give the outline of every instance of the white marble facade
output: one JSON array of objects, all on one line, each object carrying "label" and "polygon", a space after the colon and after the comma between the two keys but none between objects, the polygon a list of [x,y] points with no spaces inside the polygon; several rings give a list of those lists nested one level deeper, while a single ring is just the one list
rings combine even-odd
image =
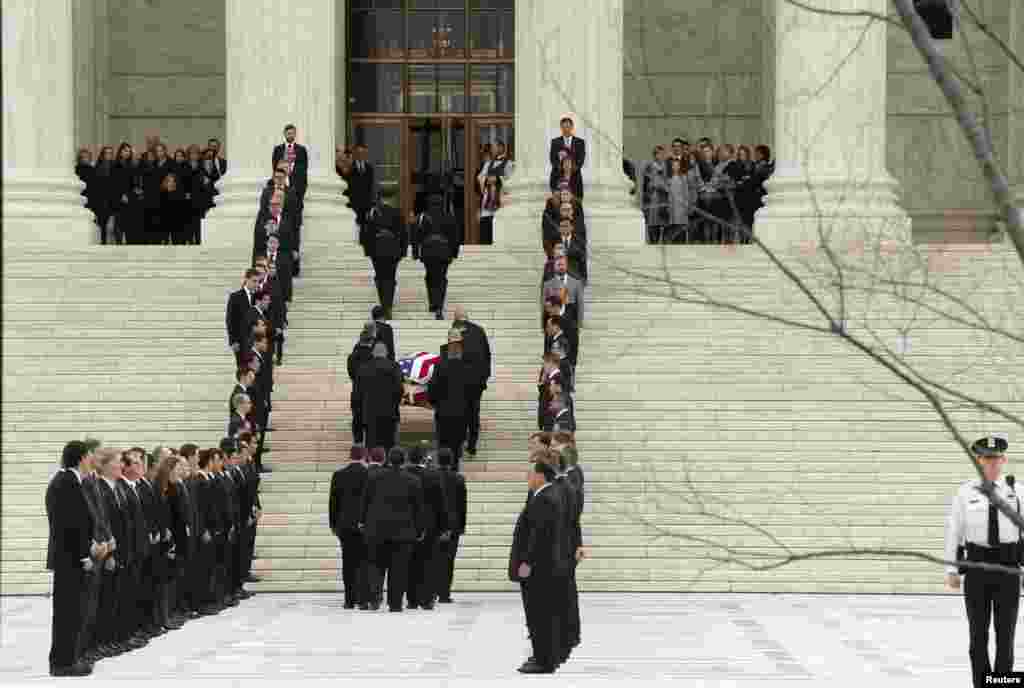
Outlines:
[{"label": "white marble facade", "polygon": [[[751,143],[774,143],[776,74],[775,0],[745,0],[723,3],[712,0],[610,0],[591,4],[581,14],[596,26],[621,12],[622,85],[617,88],[605,79],[613,47],[590,53],[572,50],[577,43],[585,49],[591,30],[563,32],[554,49],[587,58],[564,69],[584,86],[581,114],[596,112],[606,119],[619,102],[608,88],[621,93],[622,128],[613,127],[608,152],[620,145],[626,157],[647,157],[652,144],[679,135]],[[60,149],[69,166],[75,145],[128,140],[140,144],[147,133],[159,131],[172,144],[200,142],[213,135],[227,140],[228,89],[227,2],[200,0],[156,3],[133,0],[75,0],[73,26],[67,29],[73,48],[73,141]],[[966,224],[992,226],[989,193],[968,146],[908,39],[895,26],[884,29],[887,46],[885,166],[899,183],[899,202],[914,218],[916,234],[941,235],[953,218],[965,217]],[[967,33],[990,102],[995,147],[1018,189],[1024,186],[1024,78],[994,43],[968,27]],[[331,0],[332,18],[336,40],[325,44],[321,27],[301,45],[321,83],[335,85],[334,130],[336,140],[344,140],[344,1]],[[976,11],[1019,54],[1024,54],[1024,5],[996,0],[979,0]],[[966,59],[965,40],[957,36],[943,48],[962,65]],[[517,25],[537,38],[551,32],[536,22]],[[249,5],[244,18],[256,28],[265,14]],[[287,45],[289,33],[280,25],[273,32],[282,38],[261,47]],[[517,156],[522,164],[529,138],[519,131]],[[230,158],[246,154],[228,143],[225,150]],[[544,9],[544,16],[558,21],[559,8]],[[246,55],[255,64],[262,62],[266,53]],[[517,82],[520,107],[529,100]],[[51,0],[36,3],[9,3],[45,8]],[[277,137],[280,126],[277,122],[265,136]],[[600,158],[601,142],[593,141]]]}]

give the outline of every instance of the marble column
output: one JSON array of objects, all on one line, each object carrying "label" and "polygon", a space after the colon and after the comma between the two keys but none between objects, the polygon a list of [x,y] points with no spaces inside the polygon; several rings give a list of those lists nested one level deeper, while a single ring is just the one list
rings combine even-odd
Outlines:
[{"label": "marble column", "polygon": [[218,188],[217,206],[211,210],[204,224],[203,242],[212,247],[239,247],[241,257],[248,261],[260,192],[270,176],[273,147],[283,141],[283,127],[290,122],[298,128],[297,141],[307,147],[310,159],[302,238],[303,247],[338,241],[351,241],[353,217],[341,194],[346,186],[334,171],[335,114],[338,102],[344,102],[343,94],[337,91],[335,54],[344,48],[336,28],[345,24],[336,16],[337,0],[305,0],[300,3],[283,3],[278,0],[225,0],[226,48],[226,133],[225,150],[229,168]]},{"label": "marble column", "polygon": [[593,245],[639,241],[641,216],[629,197],[630,184],[622,171],[623,109],[623,0],[517,0],[515,7],[516,38],[515,91],[515,171],[507,185],[511,204],[496,215],[495,242],[507,246],[540,246],[540,215],[548,188],[550,165],[548,159],[550,139],[558,134],[559,121],[564,114],[573,114],[578,135],[586,140],[587,155],[583,171],[587,227]]},{"label": "marble column", "polygon": [[53,248],[83,246],[97,242],[97,233],[91,213],[84,208],[83,185],[74,174],[75,157],[72,48],[72,0],[3,0],[2,7],[2,95],[5,106],[3,110],[3,241],[5,246],[40,244]]},{"label": "marble column", "polygon": [[[881,237],[899,241],[910,241],[910,221],[898,202],[898,183],[886,168],[887,24],[867,18],[823,14],[803,9],[785,0],[775,0],[775,145],[776,171],[766,186],[768,194],[755,222],[755,232],[767,244],[779,249],[796,244],[804,250],[824,232],[829,242],[838,245]],[[889,9],[887,0],[817,0],[813,6],[833,12],[868,11],[884,15]]]}]

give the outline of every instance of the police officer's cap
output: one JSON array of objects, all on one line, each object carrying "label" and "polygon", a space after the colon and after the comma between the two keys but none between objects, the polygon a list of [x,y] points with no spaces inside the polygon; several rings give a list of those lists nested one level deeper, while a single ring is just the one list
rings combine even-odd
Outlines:
[{"label": "police officer's cap", "polygon": [[972,451],[977,455],[981,457],[992,457],[1004,455],[1008,447],[1008,443],[1006,439],[992,435],[979,438],[972,446]]}]

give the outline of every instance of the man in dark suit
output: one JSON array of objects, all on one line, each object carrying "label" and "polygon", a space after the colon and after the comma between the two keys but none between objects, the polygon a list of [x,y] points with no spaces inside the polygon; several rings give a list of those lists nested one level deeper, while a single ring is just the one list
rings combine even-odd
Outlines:
[{"label": "man in dark suit", "polygon": [[360,521],[368,547],[375,589],[381,589],[384,571],[387,570],[389,612],[403,612],[402,603],[406,590],[410,556],[414,543],[421,539],[424,530],[423,491],[419,479],[407,471],[401,470],[405,455],[397,446],[388,453],[388,467],[377,472],[366,484]]},{"label": "man in dark suit", "polygon": [[144,601],[143,572],[151,551],[150,525],[140,492],[140,478],[144,472],[143,461],[143,452],[137,448],[133,448],[121,454],[122,470],[122,477],[119,483],[122,495],[128,503],[124,542],[120,543],[120,554],[126,566],[124,587],[122,591],[123,608],[125,612],[122,617],[124,628],[145,638],[152,638],[155,634],[146,633],[144,629],[150,621],[142,616],[142,605]]},{"label": "man in dark suit", "polygon": [[470,456],[475,456],[480,432],[480,405],[482,394],[487,388],[487,383],[491,375],[492,360],[490,347],[486,332],[481,326],[469,320],[465,308],[460,305],[455,307],[453,327],[462,331],[463,357],[469,367],[472,383],[467,400],[468,404],[466,451]]},{"label": "man in dark suit", "polygon": [[467,431],[470,402],[469,398],[473,394],[478,382],[471,364],[464,359],[463,340],[462,331],[453,327],[449,332],[446,356],[438,363],[427,387],[428,398],[434,410],[437,423],[439,447],[447,447],[452,453],[454,465],[457,469]]},{"label": "man in dark suit", "polygon": [[269,421],[272,408],[271,396],[273,389],[273,359],[269,352],[269,339],[265,335],[256,337],[253,342],[252,354],[258,362],[258,367],[256,373],[256,380],[252,390],[253,412],[255,421],[259,434],[258,447],[254,458],[257,470],[261,473],[272,472],[272,468],[263,462],[263,447],[266,433],[270,425]]},{"label": "man in dark suit", "polygon": [[283,131],[285,141],[274,148],[272,159],[272,167],[276,169],[279,162],[284,161],[288,163],[290,185],[294,190],[299,201],[297,229],[302,226],[302,209],[308,181],[309,158],[307,149],[303,145],[296,143],[297,130],[294,124],[287,124]]},{"label": "man in dark suit", "polygon": [[574,124],[571,118],[565,117],[560,122],[562,136],[552,139],[549,152],[549,158],[553,171],[557,174],[561,161],[565,157],[572,157],[575,163],[575,171],[572,181],[572,191],[578,200],[583,198],[583,190],[582,171],[586,158],[586,145],[584,140],[573,135]]},{"label": "man in dark suit", "polygon": [[241,288],[230,295],[227,304],[225,322],[229,346],[235,354],[236,364],[240,366],[242,357],[246,352],[245,345],[248,333],[245,329],[245,317],[253,303],[260,276],[259,270],[250,269],[245,272]]},{"label": "man in dark suit", "polygon": [[375,305],[371,311],[371,317],[375,328],[375,341],[384,343],[387,349],[387,356],[389,360],[396,361],[396,349],[394,333],[392,326],[387,321],[387,315],[383,306],[379,305]]},{"label": "man in dark suit", "polygon": [[228,165],[222,153],[220,140],[216,138],[210,138],[208,141],[208,150],[212,151],[213,153],[217,175],[218,179],[226,174]]},{"label": "man in dark suit", "polygon": [[250,391],[255,381],[255,373],[251,368],[245,367],[236,369],[236,383],[231,393],[228,398],[228,417],[233,416],[234,410],[232,402],[237,394],[243,394],[250,395]]},{"label": "man in dark suit", "polygon": [[350,397],[350,407],[352,418],[351,428],[354,444],[363,444],[364,438],[365,424],[362,417],[361,403],[356,391],[356,378],[363,365],[373,360],[372,348],[375,342],[375,326],[371,323],[364,327],[357,342],[347,360],[347,370],[352,386]]},{"label": "man in dark suit", "polygon": [[375,282],[379,301],[385,311],[385,317],[390,319],[397,282],[397,271],[399,263],[408,253],[408,230],[397,210],[386,206],[374,206],[367,217],[365,225],[365,245],[373,265]]},{"label": "man in dark suit", "polygon": [[467,491],[464,477],[453,469],[453,460],[451,451],[447,448],[438,449],[437,457],[447,506],[449,521],[447,537],[443,534],[440,540],[440,550],[442,561],[442,567],[438,602],[443,603],[452,603],[451,592],[454,570],[454,564],[461,536],[466,532]]},{"label": "man in dark suit", "polygon": [[[574,369],[577,365],[579,345],[579,330],[576,322],[570,315],[562,313],[560,317],[560,330],[567,342],[566,353],[569,362]],[[550,351],[554,340],[553,336],[547,333],[547,322],[551,317],[559,316],[563,309],[560,299],[556,295],[551,295],[546,298],[545,305],[545,331],[544,348],[545,352]]]},{"label": "man in dark suit", "polygon": [[529,475],[530,497],[516,523],[509,563],[510,580],[521,583],[525,615],[534,654],[519,668],[519,672],[531,674],[553,673],[561,659],[563,651],[558,597],[565,592],[566,561],[564,547],[562,503],[556,492],[551,489],[557,473],[543,461],[535,461]]},{"label": "man in dark suit", "polygon": [[373,360],[363,365],[356,377],[355,389],[366,431],[366,446],[389,449],[397,443],[398,426],[400,418],[399,408],[404,389],[401,370],[397,363],[388,359],[385,345],[377,341],[372,350]]},{"label": "man in dark suit", "polygon": [[460,224],[452,217],[444,213],[441,204],[436,204],[430,208],[430,214],[422,213],[411,218],[410,237],[413,259],[422,261],[425,269],[425,281],[428,297],[428,312],[434,313],[436,320],[444,320],[443,312],[448,284],[447,272],[452,260],[458,257],[463,238]]},{"label": "man in dark suit", "polygon": [[62,458],[63,470],[57,473],[48,485],[45,502],[49,524],[47,568],[54,572],[52,601],[53,607],[51,646],[49,658],[50,674],[54,676],[84,676],[92,673],[92,665],[76,659],[77,644],[82,622],[82,597],[84,590],[85,574],[95,568],[94,560],[100,553],[99,545],[92,540],[94,525],[81,484],[80,463],[88,454],[85,443],[73,440],[64,447]]},{"label": "man in dark suit", "polygon": [[[104,551],[94,563],[94,569],[86,575],[86,590],[83,602],[83,625],[79,637],[76,658],[92,664],[107,655],[100,651],[101,643],[97,625],[100,605],[100,596],[105,578],[111,573],[107,571],[106,561],[112,557],[117,543],[113,539],[108,518],[97,485],[98,480],[95,470],[89,469],[94,460],[81,463],[82,487],[94,524],[93,539]],[[85,443],[89,452],[93,454],[100,444],[98,440],[87,439]],[[118,550],[118,557],[122,556],[123,552]]]},{"label": "man in dark suit", "polygon": [[267,245],[268,276],[267,281],[273,294],[272,305],[281,310],[281,321],[287,326],[287,304],[292,301],[294,270],[294,261],[290,252],[284,249],[278,235],[273,233],[268,236]]},{"label": "man in dark suit", "polygon": [[331,484],[328,509],[329,524],[332,531],[339,541],[343,560],[342,570],[344,587],[344,609],[353,609],[358,604],[368,610],[370,601],[364,588],[366,561],[366,548],[364,539],[358,528],[361,515],[362,502],[368,475],[365,463],[366,449],[353,446],[350,450],[350,463],[333,474]]},{"label": "man in dark suit", "polygon": [[348,179],[348,189],[352,207],[355,212],[358,224],[362,227],[365,222],[366,214],[374,203],[375,173],[373,165],[368,162],[368,147],[364,144],[358,144],[353,148],[354,158],[350,175]]},{"label": "man in dark suit", "polygon": [[423,538],[414,545],[411,559],[407,595],[409,608],[433,609],[440,590],[444,563],[440,555],[439,542],[442,535],[450,531],[450,516],[441,473],[437,470],[426,466],[426,452],[420,445],[409,449],[407,470],[420,480],[423,491]]}]

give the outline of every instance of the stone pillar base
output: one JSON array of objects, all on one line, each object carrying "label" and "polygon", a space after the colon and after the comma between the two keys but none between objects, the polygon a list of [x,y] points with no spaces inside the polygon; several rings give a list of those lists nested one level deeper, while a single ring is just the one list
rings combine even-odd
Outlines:
[{"label": "stone pillar base", "polygon": [[302,242],[304,246],[315,244],[320,245],[352,245],[355,214],[347,205],[347,198],[341,194],[345,187],[339,179],[310,178],[308,182],[303,211],[304,223],[302,230]]},{"label": "stone pillar base", "polygon": [[911,221],[905,210],[899,206],[897,196],[898,183],[888,175],[873,180],[859,180],[838,174],[833,176],[818,175],[813,178],[778,171],[766,184],[765,205],[755,215],[754,233],[768,248],[785,252],[806,252],[826,241],[835,246],[858,245],[883,239],[900,243],[912,243]]},{"label": "stone pillar base", "polygon": [[80,194],[84,186],[77,178],[19,178],[9,175],[4,178],[2,207],[4,226],[3,246],[36,245],[53,248],[86,246],[98,243],[98,233],[93,214],[84,207],[85,200]]}]

